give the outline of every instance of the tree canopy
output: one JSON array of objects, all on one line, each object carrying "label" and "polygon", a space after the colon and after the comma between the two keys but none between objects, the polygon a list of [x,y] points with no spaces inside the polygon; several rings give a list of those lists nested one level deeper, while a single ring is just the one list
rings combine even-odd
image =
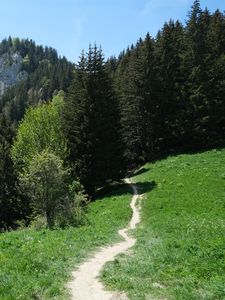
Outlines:
[{"label": "tree canopy", "polygon": [[62,159],[65,159],[68,154],[67,149],[66,141],[61,128],[60,115],[63,108],[64,102],[64,94],[65,93],[61,92],[53,98],[52,102],[48,103],[41,104],[36,107],[30,107],[26,112],[23,120],[19,125],[17,135],[13,144],[12,151],[12,155],[14,163],[18,170],[20,170],[28,165],[33,156],[37,154],[42,152],[43,150],[48,149],[53,153],[54,153]]}]

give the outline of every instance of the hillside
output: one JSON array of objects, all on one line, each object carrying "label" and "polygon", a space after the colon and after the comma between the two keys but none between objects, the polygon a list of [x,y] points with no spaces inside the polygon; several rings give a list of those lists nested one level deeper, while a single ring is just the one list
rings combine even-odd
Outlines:
[{"label": "hillside", "polygon": [[[55,49],[36,45],[32,40],[22,40],[10,37],[0,42],[0,85],[3,95],[0,99],[0,180],[0,211],[6,211],[0,221],[0,226],[2,231],[10,227],[16,228],[18,220],[24,222],[28,225],[34,216],[41,214],[48,220],[48,226],[53,226],[63,206],[64,210],[74,206],[71,193],[71,185],[78,184],[89,197],[94,197],[95,193],[106,185],[122,179],[127,172],[145,163],[173,154],[201,151],[214,148],[224,143],[225,134],[225,55],[225,14],[217,10],[212,13],[206,9],[202,9],[199,0],[195,0],[188,14],[187,22],[183,24],[179,21],[170,20],[164,24],[154,39],[149,33],[130,46],[117,57],[112,57],[106,60],[102,48],[95,44],[89,46],[88,51],[82,51],[79,60],[75,65],[60,57]],[[51,109],[46,115],[47,105],[57,95],[61,97],[61,105]],[[43,174],[46,167],[48,171],[48,185]],[[33,148],[32,155],[28,155],[27,145]],[[65,145],[62,152],[57,151],[59,145]],[[45,206],[46,202],[54,206],[54,209]],[[37,173],[42,175],[38,185]],[[64,200],[69,198],[71,202],[68,206]],[[51,169],[54,165],[55,178]],[[39,188],[46,194],[40,193]]]},{"label": "hillside", "polygon": [[88,257],[97,247],[112,243],[121,239],[117,234],[117,230],[126,226],[131,214],[129,207],[131,190],[124,185],[111,191],[107,197],[99,198],[88,206],[85,224],[77,228],[51,230],[32,228],[13,232],[3,233],[0,236],[0,300],[51,299],[68,299],[68,290],[64,287],[68,281],[75,266]]},{"label": "hillside", "polygon": [[131,299],[159,299],[206,300],[225,299],[225,291],[224,287],[225,277],[225,239],[224,235],[225,223],[225,192],[224,188],[225,178],[225,150],[213,150],[208,152],[192,155],[181,155],[165,159],[152,164],[148,164],[138,171],[133,180],[137,182],[149,183],[149,189],[143,197],[142,208],[142,222],[136,234],[137,243],[131,255],[122,255],[116,261],[108,264],[102,275],[102,281],[111,289],[127,291]]},{"label": "hillside", "polygon": [[[224,258],[225,237],[224,239],[225,215],[224,206],[225,150],[213,150],[204,153],[171,157],[142,167],[133,178],[139,188],[139,193],[143,195],[142,200],[141,223],[135,234],[137,241],[136,245],[128,255],[123,254],[112,263],[108,264],[102,274],[101,278],[108,289],[114,289],[127,292],[130,299],[171,299],[204,300],[224,299],[224,274],[225,269]],[[0,235],[0,279],[1,283],[0,290],[1,299],[5,300],[14,299],[67,299],[68,295],[65,286],[70,277],[71,270],[90,255],[97,246],[111,244],[119,239],[116,231],[126,225],[130,217],[131,212],[128,208],[131,191],[125,186],[114,188],[107,197],[99,198],[88,206],[87,217],[87,223],[77,228],[72,228],[61,230],[38,230],[28,229],[6,233]]]},{"label": "hillside", "polygon": [[50,100],[55,93],[60,90],[65,90],[68,86],[71,80],[74,67],[65,57],[59,57],[56,50],[50,47],[37,46],[33,40],[13,38],[9,37],[8,39],[4,39],[0,44],[0,112],[5,112],[6,116],[12,121],[18,121],[23,117],[25,109],[30,105],[36,105],[40,102]]},{"label": "hillside", "polygon": [[[225,300],[224,230],[225,224],[224,184],[225,174],[225,13],[218,9],[213,12],[202,8],[199,0],[194,0],[185,22],[169,19],[154,37],[148,32],[116,56],[107,59],[101,47],[95,43],[84,49],[75,64],[62,57],[51,47],[36,44],[33,40],[8,37],[0,43],[0,299],[6,300],[55,299],[67,299],[69,280],[72,300],[101,300],[110,300],[119,290],[131,299],[179,300]],[[53,39],[60,38],[59,52],[64,53],[65,44],[59,35],[69,33],[62,29],[45,42],[55,44]],[[79,42],[70,35],[70,54],[77,49]],[[52,24],[45,29],[57,30]],[[86,32],[80,29],[80,38]],[[125,242],[117,234],[118,229]],[[126,174],[135,174],[130,179]],[[104,291],[104,286],[112,291]]]}]

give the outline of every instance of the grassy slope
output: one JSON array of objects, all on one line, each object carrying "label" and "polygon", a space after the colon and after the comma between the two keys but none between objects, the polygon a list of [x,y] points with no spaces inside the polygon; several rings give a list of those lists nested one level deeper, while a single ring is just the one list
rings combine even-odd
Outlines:
[{"label": "grassy slope", "polygon": [[64,287],[66,282],[69,280],[70,272],[78,263],[89,255],[98,246],[114,242],[119,239],[116,231],[120,228],[126,226],[131,216],[131,211],[129,208],[130,196],[130,192],[129,188],[123,186],[113,192],[108,197],[90,204],[88,212],[88,217],[90,224],[77,228],[72,228],[64,230],[55,230],[51,231],[47,230],[36,231],[30,230],[23,230],[0,235],[0,300],[16,300],[20,299],[24,300],[39,299],[67,299],[68,295]]},{"label": "grassy slope", "polygon": [[155,181],[155,187],[147,193],[142,205],[142,221],[137,232],[138,241],[133,251],[133,255],[121,255],[115,262],[107,264],[102,276],[103,281],[111,288],[127,291],[131,299],[167,299],[196,300],[205,299],[210,300],[225,299],[225,150],[219,151],[214,150],[209,152],[193,155],[183,155],[166,159],[153,164],[147,164],[140,175],[134,177],[134,181],[145,183]]}]

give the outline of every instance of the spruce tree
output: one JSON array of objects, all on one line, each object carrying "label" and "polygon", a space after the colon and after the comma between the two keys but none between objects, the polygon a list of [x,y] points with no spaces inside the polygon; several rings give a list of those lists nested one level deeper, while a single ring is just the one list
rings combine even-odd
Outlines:
[{"label": "spruce tree", "polygon": [[105,66],[102,50],[95,47],[90,47],[87,56],[83,52],[76,72],[75,77],[69,89],[66,99],[65,107],[63,115],[63,125],[70,149],[70,160],[73,166],[73,175],[78,178],[88,193],[93,194],[98,187],[104,186],[108,181],[117,179],[121,177],[121,170],[123,170],[122,149],[121,145],[119,115],[117,100],[114,93],[111,80]]},{"label": "spruce tree", "polygon": [[207,86],[207,93],[209,101],[208,106],[208,111],[209,111],[206,130],[207,134],[210,139],[209,143],[213,142],[224,137],[225,127],[225,84],[224,80],[225,76],[225,17],[218,9],[211,17],[209,28],[207,41],[209,49],[208,58],[208,76],[209,78]]},{"label": "spruce tree", "polygon": [[119,70],[116,81],[117,89],[120,101],[121,121],[122,127],[123,141],[125,145],[125,154],[126,160],[129,165],[132,165],[140,161],[143,161],[143,154],[141,144],[142,144],[141,133],[142,123],[141,116],[141,98],[138,91],[139,89],[138,85],[140,80],[139,79],[139,74],[137,70],[138,58],[138,49],[132,49],[134,50],[127,49],[126,53],[120,63]]},{"label": "spruce tree", "polygon": [[139,93],[142,100],[140,104],[140,108],[142,129],[142,150],[144,155],[143,158],[145,162],[151,159],[155,156],[156,148],[156,132],[158,127],[157,100],[158,99],[157,95],[159,89],[157,76],[155,50],[155,43],[148,32],[145,39],[140,45],[140,53],[138,65],[138,72],[140,75],[140,80]]},{"label": "spruce tree", "polygon": [[121,116],[121,120],[123,131],[123,139],[126,146],[125,156],[129,165],[134,166],[139,163],[153,158],[155,152],[156,142],[155,144],[156,138],[155,136],[157,124],[157,89],[158,89],[156,72],[155,49],[154,51],[155,45],[153,39],[147,33],[145,40],[140,39],[135,46],[132,46],[121,59],[118,68],[116,81],[120,102]]},{"label": "spruce tree", "polygon": [[158,65],[157,71],[158,81],[158,86],[159,88],[157,93],[158,99],[158,125],[157,132],[158,136],[157,141],[158,148],[162,151],[166,151],[173,147],[180,147],[182,143],[182,137],[184,133],[185,107],[186,103],[184,98],[183,91],[185,83],[185,74],[183,66],[183,58],[185,46],[184,39],[184,29],[180,22],[171,20],[167,23],[165,23],[156,41],[156,57]]},{"label": "spruce tree", "polygon": [[209,103],[212,99],[209,99],[209,72],[211,63],[209,53],[210,52],[207,38],[208,38],[210,19],[210,14],[207,9],[203,11],[200,6],[200,1],[195,1],[191,11],[189,14],[189,18],[187,24],[187,53],[189,69],[188,73],[189,73],[187,82],[188,86],[188,100],[191,106],[189,122],[192,128],[192,142],[193,147],[202,147],[206,142],[207,135],[206,132],[207,130],[210,111],[209,110]]}]

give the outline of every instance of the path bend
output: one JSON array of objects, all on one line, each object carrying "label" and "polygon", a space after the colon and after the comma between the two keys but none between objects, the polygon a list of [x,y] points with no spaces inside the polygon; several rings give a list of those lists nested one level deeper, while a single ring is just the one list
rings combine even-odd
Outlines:
[{"label": "path bend", "polygon": [[132,209],[133,213],[129,225],[125,228],[118,231],[118,232],[124,239],[124,241],[115,244],[111,246],[107,246],[99,249],[99,251],[91,258],[85,262],[80,265],[72,274],[73,279],[69,282],[68,287],[70,290],[71,296],[71,300],[105,300],[128,299],[125,294],[120,294],[116,292],[110,292],[105,290],[103,284],[100,282],[98,277],[104,265],[108,262],[113,260],[117,255],[126,251],[130,248],[134,246],[136,239],[128,235],[127,232],[130,229],[134,229],[140,221],[140,213],[138,208],[136,204],[138,197],[138,193],[136,185],[131,183],[130,179],[126,178],[125,182],[131,185],[133,192],[132,199],[130,205]]}]

